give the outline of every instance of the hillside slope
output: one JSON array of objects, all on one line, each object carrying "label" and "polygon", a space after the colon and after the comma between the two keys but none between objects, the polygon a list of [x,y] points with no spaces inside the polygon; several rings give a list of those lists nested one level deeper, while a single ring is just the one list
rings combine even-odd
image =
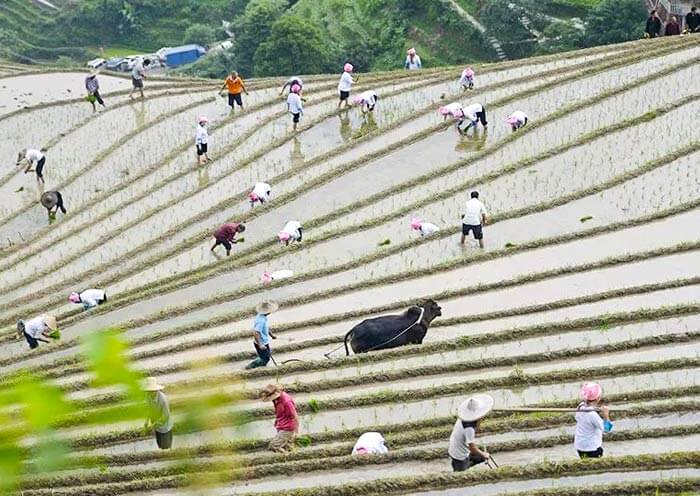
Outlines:
[{"label": "hillside slope", "polygon": [[[212,494],[311,496],[367,493],[392,495],[667,494],[700,490],[700,445],[698,329],[700,322],[700,167],[700,128],[687,116],[699,113],[700,37],[675,38],[628,43],[518,61],[476,65],[477,88],[466,94],[458,86],[459,69],[365,73],[353,91],[376,90],[380,99],[374,114],[336,110],[337,75],[309,76],[303,89],[307,101],[299,129],[295,133],[276,79],[250,80],[245,111],[231,114],[216,93],[218,81],[147,81],[145,101],[127,99],[128,80],[104,79],[107,108],[94,114],[83,99],[36,95],[29,108],[0,116],[0,153],[10,165],[19,147],[47,145],[46,190],[61,190],[68,212],[49,225],[35,179],[7,166],[0,179],[0,277],[0,361],[4,388],[16,383],[10,374],[24,368],[45,379],[75,409],[51,422],[69,448],[69,462],[52,473],[30,473],[17,488],[25,495],[187,494],[206,483]],[[104,361],[96,373],[82,354],[81,340],[104,328],[118,328],[135,369],[164,383],[176,424],[172,451],[158,451],[127,388],[104,380],[105,368],[116,370],[119,347],[87,350]],[[421,344],[345,357],[342,338],[352,326],[371,316],[400,312],[430,297],[443,308]],[[571,413],[511,413],[504,409],[527,406],[576,407],[581,382],[597,380],[614,408],[615,430],[605,438],[605,458],[579,462],[572,445],[573,419]],[[452,473],[446,449],[458,405],[472,392],[491,393],[499,410],[485,419],[478,438],[501,467]],[[285,455],[266,451],[274,432],[272,404],[258,400],[258,390],[269,382],[282,384],[296,399],[301,425],[297,451]],[[253,356],[250,331],[257,303],[276,300],[281,308],[270,316],[276,365],[245,371]],[[63,338],[32,351],[14,337],[15,321],[47,313],[56,314]],[[461,137],[436,109],[451,101],[480,102],[486,107],[489,127]],[[477,189],[488,211],[484,250],[472,239],[459,246],[461,215],[471,191]],[[234,245],[230,258],[211,250],[213,229],[228,221],[246,221],[245,242]],[[388,456],[350,457],[356,436],[373,429],[383,433],[391,449]],[[193,150],[195,118],[209,116],[211,163],[198,167]],[[106,288],[108,303],[87,311],[66,301],[69,293],[91,287]],[[276,235],[289,219],[304,225],[303,242],[283,246]],[[251,208],[246,195],[258,180],[272,184],[272,201]],[[516,108],[529,114],[528,126],[513,134],[503,119]],[[424,239],[409,227],[413,216],[436,224],[440,230]],[[6,91],[25,91],[29,75],[5,77]],[[262,273],[290,269],[294,276],[262,285]],[[61,80],[75,76],[75,94],[81,94],[82,76],[65,73]],[[16,413],[5,425],[27,427]]]}]

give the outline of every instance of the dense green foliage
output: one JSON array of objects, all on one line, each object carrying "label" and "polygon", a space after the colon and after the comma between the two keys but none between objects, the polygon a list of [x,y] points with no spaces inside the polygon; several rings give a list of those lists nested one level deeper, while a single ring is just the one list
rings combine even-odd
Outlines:
[{"label": "dense green foliage", "polygon": [[641,38],[647,13],[644,3],[636,0],[603,0],[599,5],[592,9],[586,18],[588,28],[584,40],[584,46],[592,46],[622,42]]}]

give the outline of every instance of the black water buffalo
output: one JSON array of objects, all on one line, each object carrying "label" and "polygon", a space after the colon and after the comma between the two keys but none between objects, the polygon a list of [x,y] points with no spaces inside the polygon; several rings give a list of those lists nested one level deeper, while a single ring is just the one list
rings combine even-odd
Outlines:
[{"label": "black water buffalo", "polygon": [[398,315],[388,315],[365,320],[351,329],[346,335],[344,340],[346,353],[349,356],[348,341],[350,337],[350,345],[354,353],[362,353],[376,350],[392,348],[409,344],[421,344],[432,321],[442,315],[440,306],[434,300],[428,300],[421,304],[411,307],[405,312]]}]

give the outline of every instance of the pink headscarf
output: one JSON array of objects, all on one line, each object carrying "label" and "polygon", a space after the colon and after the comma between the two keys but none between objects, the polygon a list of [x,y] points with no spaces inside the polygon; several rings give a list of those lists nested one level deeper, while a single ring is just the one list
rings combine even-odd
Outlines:
[{"label": "pink headscarf", "polygon": [[291,240],[291,236],[288,232],[284,231],[280,231],[278,234],[278,238],[280,242],[284,242],[289,240],[290,238]]},{"label": "pink headscarf", "polygon": [[249,200],[253,202],[258,201],[259,199],[258,195],[252,192],[248,194],[248,196]]},{"label": "pink headscarf", "polygon": [[439,113],[444,116],[450,114],[450,110],[446,107],[445,106],[441,106],[439,109]]},{"label": "pink headscarf", "polygon": [[519,122],[519,121],[516,117],[510,116],[506,119],[506,121],[509,125],[514,126],[518,124]]},{"label": "pink headscarf", "polygon": [[272,276],[267,272],[264,272],[261,277],[261,280],[263,284],[268,284],[272,282],[273,280]]},{"label": "pink headscarf", "polygon": [[197,120],[197,122],[201,124],[202,123],[208,123],[208,118],[205,116],[200,116]]},{"label": "pink headscarf", "polygon": [[297,84],[295,84],[291,86],[290,91],[293,93],[298,94],[301,90],[301,86]]},{"label": "pink headscarf", "polygon": [[472,77],[474,76],[474,72],[471,67],[468,67],[464,69],[463,74],[467,77]]},{"label": "pink headscarf", "polygon": [[588,382],[583,384],[581,388],[580,394],[583,399],[587,401],[595,401],[599,399],[602,395],[602,387],[597,383],[592,382]]},{"label": "pink headscarf", "polygon": [[460,118],[459,117],[464,117],[463,111],[458,109],[453,111],[454,110],[452,110],[446,106],[443,106],[439,108],[439,110],[440,114],[444,116],[449,115],[452,113],[454,117]]},{"label": "pink headscarf", "polygon": [[76,292],[72,292],[69,296],[68,301],[75,304],[80,303],[80,297],[78,293]]},{"label": "pink headscarf", "polygon": [[419,230],[421,226],[421,223],[420,219],[413,217],[410,224],[412,229],[415,230]]},{"label": "pink headscarf", "polygon": [[348,63],[346,63],[343,68],[344,71],[350,73],[353,71],[354,67],[352,64]]},{"label": "pink headscarf", "polygon": [[361,96],[363,95],[358,95],[354,97],[354,101],[356,104],[360,104],[364,103],[364,98]]}]

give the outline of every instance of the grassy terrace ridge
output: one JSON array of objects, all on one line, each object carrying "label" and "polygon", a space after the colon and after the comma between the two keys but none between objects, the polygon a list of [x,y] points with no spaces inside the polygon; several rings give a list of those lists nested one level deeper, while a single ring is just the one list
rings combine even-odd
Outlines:
[{"label": "grassy terrace ridge", "polygon": [[[242,168],[264,155],[268,151],[277,147],[292,138],[291,134],[277,142],[261,150],[252,157],[244,161],[237,169]],[[352,162],[351,167],[346,167],[341,171],[335,171],[324,177],[324,180],[328,180],[333,177],[364,164],[366,160],[374,157],[363,157],[363,159]],[[204,218],[219,210],[223,204],[218,204],[199,214],[189,221],[189,223],[195,222]],[[306,170],[314,165],[320,163],[325,159],[337,153],[338,149],[332,151],[306,163],[303,170]],[[403,140],[389,148],[381,151],[377,156],[381,156],[388,152],[406,144],[407,141],[412,141],[416,139],[416,134],[407,140]],[[382,128],[376,134],[381,134],[398,126],[404,123],[404,121],[398,121],[395,125]],[[264,209],[259,212],[250,212],[242,218],[248,221],[260,215]],[[445,126],[437,126],[417,134],[421,136],[426,136],[437,130]],[[572,72],[572,68],[566,67],[561,69],[547,72],[551,74]],[[428,112],[434,110],[434,105],[429,105],[417,112],[421,115]],[[159,239],[164,239],[176,232],[180,228],[173,228],[167,232],[169,233],[161,235]],[[283,199],[290,200],[293,195],[286,195],[275,200],[275,205],[280,205]],[[163,206],[142,216],[141,220],[147,218],[163,209]],[[207,232],[192,237],[188,243],[201,240],[202,237],[209,233]],[[330,116],[335,115],[337,112],[330,112],[318,119],[319,122]],[[574,67],[582,69],[590,68],[590,64],[586,63]],[[246,192],[241,192],[235,195],[235,198],[243,198]],[[345,147],[345,149],[358,144],[361,140],[355,140],[352,144]],[[46,270],[35,275],[35,279],[50,271]],[[362,139],[368,140],[376,136],[371,133]],[[295,175],[303,169],[296,169],[290,172]],[[273,181],[279,181],[287,177],[275,177]],[[50,294],[51,292],[47,288],[40,294]],[[503,86],[507,83],[497,85],[497,87]],[[77,280],[80,276],[72,278]],[[314,124],[306,124],[310,127]],[[306,129],[303,125],[301,130]],[[131,256],[138,252],[133,252]],[[528,95],[533,92],[527,92]]]},{"label": "grassy terrace ridge", "polygon": [[[208,97],[197,102],[171,111],[158,117],[153,121],[146,123],[130,133],[123,135],[119,141],[102,152],[85,167],[71,175],[56,186],[58,190],[71,183],[79,177],[85,172],[103,160],[115,150],[138,134],[146,130],[163,121],[167,118],[183,112],[212,99],[211,94]],[[33,203],[13,212],[0,220],[0,226],[4,225],[34,206]],[[398,77],[393,75],[391,76],[378,76],[368,78],[370,82],[387,80],[394,80]],[[401,76],[406,79],[417,78],[415,74],[408,73]],[[311,126],[307,123],[306,126]]]},{"label": "grassy terrace ridge", "polygon": [[[373,488],[382,493],[439,487],[443,489],[469,483],[483,483],[510,480],[520,480],[546,477],[630,470],[692,467],[700,464],[700,453],[679,452],[660,455],[635,455],[620,457],[605,457],[592,462],[588,460],[569,460],[537,463],[524,466],[510,466],[488,471],[478,471],[411,477],[378,479],[372,481]],[[238,480],[250,480],[248,476],[298,473],[302,471],[380,464],[395,461],[446,459],[445,450],[441,449],[425,450],[423,458],[420,451],[392,452],[386,455],[370,457],[353,457],[349,456],[299,463],[292,462],[283,466],[276,465],[257,467],[251,471],[242,470],[210,471],[216,475],[220,483],[229,483]],[[23,496],[35,496],[68,494],[78,496],[103,496],[134,491],[184,487],[190,482],[184,473],[156,478],[147,478],[142,480],[82,486],[63,489],[31,489],[22,492]],[[279,494],[292,496],[301,495],[356,495],[362,486],[366,488],[366,482],[266,493],[255,493],[268,495]],[[526,440],[519,449],[526,448],[533,440]]]},{"label": "grassy terrace ridge", "polygon": [[[308,459],[276,462],[270,460],[248,465],[249,459],[232,458],[228,460],[219,458],[214,465],[208,460],[199,463],[183,464],[125,472],[115,472],[104,474],[68,475],[35,480],[25,486],[26,490],[44,488],[71,487],[75,488],[83,485],[110,484],[162,478],[183,474],[220,471],[220,464],[233,467],[243,466],[229,471],[226,481],[239,480],[251,480],[283,474],[289,475],[336,468],[352,467],[410,461],[431,461],[445,458],[445,448],[413,448],[419,442],[444,441],[449,438],[451,428],[440,431],[437,437],[406,440],[404,445],[399,440],[398,449],[380,457],[353,457],[347,454],[352,450],[352,445],[338,446]],[[700,425],[695,424],[649,429],[628,430],[610,433],[606,438],[606,442],[612,442],[685,436],[700,433]],[[571,443],[571,434],[563,434],[536,439],[520,439],[509,441],[492,443],[487,446],[491,453],[496,453],[561,446]],[[110,486],[115,492],[118,487]]]},{"label": "grassy terrace ridge", "polygon": [[[313,413],[319,411],[337,411],[391,403],[399,403],[453,396],[496,388],[548,385],[569,381],[577,381],[581,374],[579,369],[570,370],[566,369],[536,374],[519,373],[501,377],[485,379],[476,384],[471,381],[461,382],[406,391],[388,390],[331,399],[323,399],[305,402],[297,402],[298,413]],[[609,366],[593,367],[588,370],[588,375],[599,379],[656,372],[698,368],[700,364],[700,358],[683,358],[658,361]],[[81,450],[144,439],[143,429],[131,428],[97,434],[74,435],[68,438],[73,450]],[[210,426],[232,426],[272,417],[274,412],[270,406],[265,408],[247,408],[230,412],[222,412],[210,415],[208,419]],[[223,401],[239,400],[238,396],[222,394]],[[85,412],[83,418],[89,422],[91,412]],[[102,418],[98,411],[97,418]],[[76,419],[79,414],[70,419]],[[176,426],[175,433],[179,432]]]},{"label": "grassy terrace ridge", "polygon": [[[147,296],[142,293],[138,293],[134,295],[134,298],[141,298],[145,296]],[[660,112],[663,113],[670,110],[666,110],[661,109]],[[339,234],[332,234],[328,236],[330,237],[332,236],[336,236]],[[235,263],[230,265],[234,265],[237,267],[241,264],[237,264]],[[260,255],[256,258],[262,258],[263,256],[264,255]],[[226,269],[228,270],[232,270],[233,266]],[[607,95],[607,97],[610,97],[614,95],[612,95]],[[253,263],[255,262],[250,261],[252,262],[248,262],[248,264]],[[386,250],[388,251],[383,253],[386,253],[392,250]],[[180,281],[179,284],[182,285],[182,281]],[[564,115],[563,111],[560,115]],[[190,285],[194,282],[189,282]],[[276,200],[276,205],[278,201],[279,200]],[[590,139],[590,137],[589,137],[585,139]],[[321,240],[317,242],[320,242],[324,240]],[[591,102],[586,102],[589,103]],[[571,109],[567,110],[568,111]],[[630,124],[632,123],[627,123]]]}]

